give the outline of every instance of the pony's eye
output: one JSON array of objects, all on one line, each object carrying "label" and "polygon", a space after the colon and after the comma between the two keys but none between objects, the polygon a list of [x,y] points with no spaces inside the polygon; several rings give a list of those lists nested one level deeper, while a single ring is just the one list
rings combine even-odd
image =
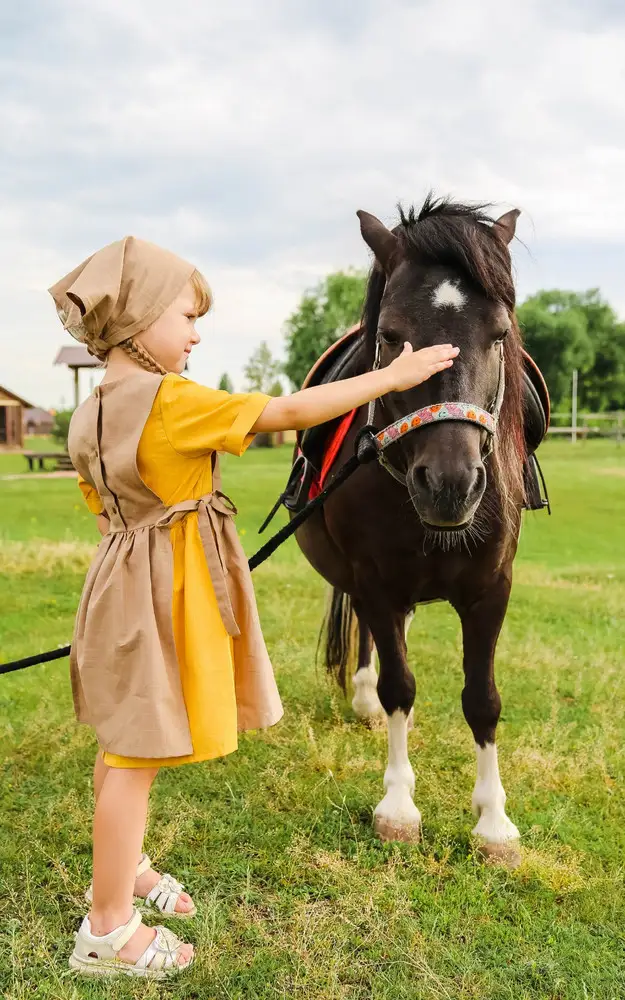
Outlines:
[{"label": "pony's eye", "polygon": [[379,334],[382,341],[389,346],[394,347],[400,345],[401,339],[398,334],[394,331],[390,330],[380,330]]},{"label": "pony's eye", "polygon": [[500,346],[504,342],[510,331],[509,328],[499,334],[494,341],[494,346]]}]

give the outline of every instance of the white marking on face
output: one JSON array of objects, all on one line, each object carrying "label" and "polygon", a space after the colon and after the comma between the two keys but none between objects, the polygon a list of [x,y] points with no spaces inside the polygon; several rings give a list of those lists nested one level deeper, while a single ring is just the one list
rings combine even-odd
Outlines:
[{"label": "white marking on face", "polygon": [[435,289],[432,298],[433,304],[435,308],[451,307],[457,311],[461,311],[466,302],[466,297],[456,283],[446,279]]},{"label": "white marking on face", "polygon": [[506,794],[500,779],[498,764],[497,749],[495,743],[487,743],[484,748],[476,744],[477,766],[477,777],[472,797],[472,808],[479,817],[479,821],[472,832],[488,843],[499,843],[520,839],[519,831],[507,816],[505,810]]}]

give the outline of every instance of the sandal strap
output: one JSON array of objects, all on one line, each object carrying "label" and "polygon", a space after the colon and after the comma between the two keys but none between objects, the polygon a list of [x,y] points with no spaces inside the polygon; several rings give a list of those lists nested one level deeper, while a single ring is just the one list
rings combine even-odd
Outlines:
[{"label": "sandal strap", "polygon": [[138,877],[151,868],[152,865],[151,860],[147,854],[143,853],[140,861],[138,864],[136,873],[137,877]]},{"label": "sandal strap", "polygon": [[158,971],[178,965],[178,952],[182,942],[171,930],[160,925],[155,928],[156,932],[155,937],[135,963],[136,967]]},{"label": "sandal strap", "polygon": [[173,914],[175,911],[175,907],[180,895],[184,888],[183,884],[179,882],[169,874],[162,875],[145,899],[147,903],[151,903],[163,913]]},{"label": "sandal strap", "polygon": [[142,918],[139,911],[135,906],[131,917],[125,925],[122,925],[114,931],[109,943],[114,952],[119,952],[130,939],[136,931],[139,926],[142,922]]}]

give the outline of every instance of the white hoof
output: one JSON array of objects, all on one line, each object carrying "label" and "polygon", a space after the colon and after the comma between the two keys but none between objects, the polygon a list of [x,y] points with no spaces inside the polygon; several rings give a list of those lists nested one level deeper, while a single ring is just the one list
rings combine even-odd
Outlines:
[{"label": "white hoof", "polygon": [[486,808],[481,813],[479,820],[472,832],[474,836],[479,837],[486,843],[503,843],[507,841],[520,841],[520,834],[518,829],[507,816],[505,813],[496,814]]},{"label": "white hoof", "polygon": [[400,841],[416,843],[421,840],[421,814],[406,790],[399,793],[390,790],[376,808],[374,814],[374,831],[384,841]]},{"label": "white hoof", "polygon": [[496,745],[488,742],[484,747],[476,746],[478,775],[472,797],[472,808],[479,820],[472,832],[478,843],[478,850],[488,862],[503,865],[512,868],[517,867],[521,859],[519,845],[520,835],[518,830],[505,813],[506,795],[499,774]]},{"label": "white hoof", "polygon": [[517,828],[503,811],[488,809],[484,809],[472,833],[477,842],[477,851],[488,864],[497,865],[510,869],[516,869],[521,864],[520,839],[520,834]]},{"label": "white hoof", "polygon": [[518,840],[510,840],[499,843],[492,843],[477,839],[476,851],[487,864],[513,870],[519,867],[522,859],[521,855],[520,844]]}]

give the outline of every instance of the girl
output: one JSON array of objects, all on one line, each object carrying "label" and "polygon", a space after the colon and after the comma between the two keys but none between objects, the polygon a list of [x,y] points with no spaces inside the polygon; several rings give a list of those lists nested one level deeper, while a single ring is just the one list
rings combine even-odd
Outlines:
[{"label": "girl", "polygon": [[77,615],[70,664],[76,718],[94,727],[99,746],[94,773],[93,882],[86,894],[91,906],[76,936],[70,967],[84,974],[107,976],[121,973],[158,979],[190,968],[194,949],[163,926],[146,927],[133,900],[178,919],[193,917],[196,905],[174,877],[154,871],[142,848],[150,788],[159,768],[220,757],[237,749],[237,731],[272,726],[283,711],[259,624],[249,570],[232,520],[236,510],[220,490],[216,453],[222,451],[241,456],[256,433],[305,428],[325,422],[388,392],[406,390],[452,364],[458,350],[446,344],[413,353],[410,345],[385,369],[275,399],[260,393],[230,394],[204,387],[180,376],[190,352],[200,341],[194,322],[211,307],[211,293],[195,266],[152,244],[129,236],[98,251],[50,289],[65,328],[107,366],[102,382],[72,416],[68,448],[89,508],[96,514],[103,537],[87,576]]}]

